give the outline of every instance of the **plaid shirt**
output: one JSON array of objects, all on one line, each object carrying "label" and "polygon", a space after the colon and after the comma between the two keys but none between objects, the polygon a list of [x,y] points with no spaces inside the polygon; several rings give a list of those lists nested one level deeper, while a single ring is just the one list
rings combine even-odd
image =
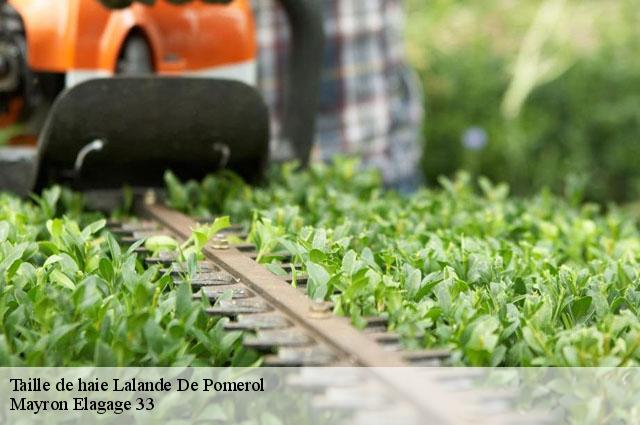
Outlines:
[{"label": "plaid shirt", "polygon": [[[419,140],[422,107],[416,80],[407,65],[404,53],[402,0],[322,0],[325,5],[325,31],[327,36],[316,141],[313,154],[314,159],[327,160],[336,153],[356,154],[362,157],[365,165],[380,168],[387,183],[396,184],[416,178],[421,149]],[[283,112],[282,77],[287,70],[288,27],[284,13],[274,0],[253,0],[260,48],[258,64],[258,84],[272,112],[272,157],[277,160],[285,159],[280,148],[281,117]]]}]

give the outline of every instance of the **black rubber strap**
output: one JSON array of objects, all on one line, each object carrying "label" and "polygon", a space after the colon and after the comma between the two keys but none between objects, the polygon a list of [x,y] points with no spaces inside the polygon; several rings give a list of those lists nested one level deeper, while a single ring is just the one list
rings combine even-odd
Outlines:
[{"label": "black rubber strap", "polygon": [[289,71],[285,87],[285,114],[283,126],[283,137],[290,143],[292,151],[296,159],[304,166],[308,165],[315,133],[315,122],[318,108],[324,47],[324,32],[323,27],[322,0],[279,0],[286,12],[290,23],[291,31],[291,45]]}]

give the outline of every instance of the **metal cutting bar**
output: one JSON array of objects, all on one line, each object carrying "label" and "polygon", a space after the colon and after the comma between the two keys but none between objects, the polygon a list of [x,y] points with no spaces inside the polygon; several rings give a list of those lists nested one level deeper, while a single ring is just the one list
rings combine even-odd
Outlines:
[{"label": "metal cutting bar", "polygon": [[[209,245],[203,250],[206,256],[228,272],[238,278],[277,309],[287,315],[296,323],[307,330],[319,340],[336,350],[345,360],[347,364],[374,367],[394,367],[409,366],[400,353],[386,351],[382,346],[352,326],[348,319],[330,314],[318,314],[314,306],[314,302],[302,293],[236,248],[216,249]],[[143,217],[153,219],[182,237],[189,238],[197,222],[185,215],[158,204],[149,205],[144,203],[140,212]]]},{"label": "metal cutting bar", "polygon": [[[330,311],[319,315],[313,301],[302,292],[290,285],[284,277],[276,276],[249,256],[246,252],[234,247],[216,248],[211,244],[204,248],[205,256],[245,285],[277,310],[284,320],[288,320],[341,357],[339,364],[368,367],[363,370],[378,382],[382,383],[398,397],[413,406],[425,420],[425,423],[448,425],[492,425],[513,424],[521,418],[511,413],[492,415],[488,417],[466,416],[464,407],[473,401],[465,393],[455,394],[445,389],[434,373],[429,374],[415,373],[411,366],[410,354],[400,351],[390,351],[369,335],[353,327],[348,319],[335,316]],[[140,217],[155,221],[179,237],[188,239],[198,222],[181,213],[161,205],[146,202],[137,206]],[[263,336],[283,338],[287,335],[276,327],[272,330],[266,329]],[[441,369],[443,374],[455,377],[461,373],[455,370]],[[434,351],[432,355],[437,357],[446,355],[441,351]],[[254,345],[262,344],[260,338],[254,338]],[[287,345],[297,342],[287,339]],[[471,391],[471,394],[481,395],[483,393]],[[540,423],[549,423],[543,419]],[[305,337],[300,333],[299,338]]]}]

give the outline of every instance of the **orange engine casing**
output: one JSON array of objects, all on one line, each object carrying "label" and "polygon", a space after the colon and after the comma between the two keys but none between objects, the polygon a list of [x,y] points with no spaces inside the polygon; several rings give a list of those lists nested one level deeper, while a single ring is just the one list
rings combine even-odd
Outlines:
[{"label": "orange engine casing", "polygon": [[[7,4],[17,12],[22,23],[26,48],[25,54],[29,75],[60,75],[64,75],[64,86],[70,87],[88,79],[107,77],[115,74],[119,59],[130,35],[142,36],[148,45],[154,73],[161,75],[175,75],[233,79],[255,86],[257,45],[255,26],[249,0],[230,0],[225,4],[212,4],[196,1],[181,5],[175,5],[164,0],[158,0],[151,6],[138,3],[124,9],[110,10],[96,0],[8,0]],[[0,128],[8,126],[24,118],[21,105],[27,104],[30,99],[19,96],[8,100],[2,100],[9,103],[0,113]]]},{"label": "orange engine casing", "polygon": [[157,0],[152,7],[137,3],[127,8],[115,10],[108,9],[97,0],[8,0],[9,4],[15,8],[23,19],[26,35],[28,64],[35,72],[54,72],[67,74],[67,85],[71,85],[84,79],[110,75],[114,73],[120,52],[129,35],[134,33],[144,35],[152,53],[155,72],[161,75],[175,75],[188,74],[237,79],[251,84],[255,82],[256,35],[249,0],[234,0],[227,4],[212,4],[193,2],[183,5],[175,5],[163,0]]}]

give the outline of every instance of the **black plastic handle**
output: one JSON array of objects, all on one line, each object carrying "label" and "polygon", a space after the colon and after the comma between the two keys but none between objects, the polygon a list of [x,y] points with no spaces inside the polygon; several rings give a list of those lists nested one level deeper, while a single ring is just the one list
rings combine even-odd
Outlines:
[{"label": "black plastic handle", "polygon": [[308,165],[315,133],[315,122],[318,109],[325,37],[323,27],[322,0],[278,0],[282,5],[288,17],[291,29],[291,47],[288,73],[285,88],[285,113],[283,125],[283,134],[285,141],[289,144],[294,157],[304,166]]},{"label": "black plastic handle", "polygon": [[[288,17],[291,29],[291,46],[289,70],[285,87],[285,114],[283,126],[283,135],[290,148],[290,153],[304,165],[308,165],[315,131],[315,120],[318,107],[324,44],[324,37],[322,13],[322,0],[277,0],[283,7]],[[112,8],[124,8],[131,4],[133,0],[99,0],[106,6]],[[229,4],[231,0],[202,0],[208,3]],[[143,3],[152,4],[154,0],[136,0]],[[171,0],[175,3],[182,3],[178,0]]]}]

